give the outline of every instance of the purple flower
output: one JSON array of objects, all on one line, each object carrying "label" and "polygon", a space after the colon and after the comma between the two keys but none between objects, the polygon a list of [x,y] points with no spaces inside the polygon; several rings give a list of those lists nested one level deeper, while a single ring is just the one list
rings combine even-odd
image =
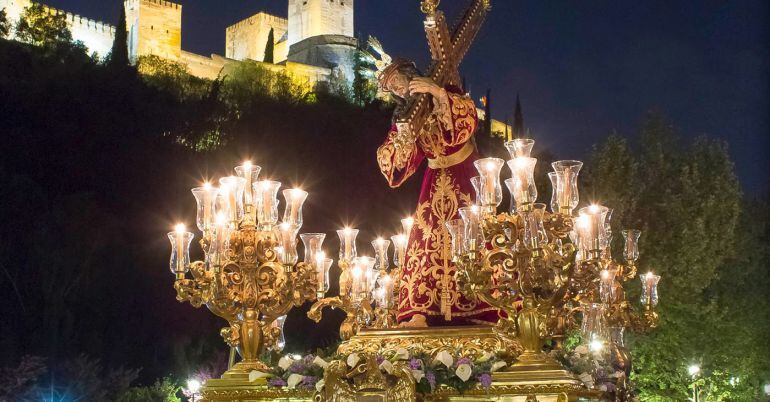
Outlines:
[{"label": "purple flower", "polygon": [[457,361],[455,363],[455,367],[458,367],[463,364],[468,364],[466,365],[472,366],[472,361],[470,358],[466,357],[464,357],[457,359]]},{"label": "purple flower", "polygon": [[434,390],[436,386],[436,377],[434,372],[433,371],[429,371],[425,373],[425,378],[428,382],[431,388],[431,390]]},{"label": "purple flower", "polygon": [[384,362],[385,358],[381,355],[377,355],[376,357],[376,361],[378,365],[378,366]]},{"label": "purple flower", "polygon": [[415,370],[417,370],[421,369],[422,365],[422,361],[421,360],[416,358],[413,358],[408,362],[410,369]]},{"label": "purple flower", "polygon": [[492,378],[490,374],[488,373],[481,373],[477,378],[479,382],[483,388],[487,389],[491,386],[492,382]]},{"label": "purple flower", "polygon": [[314,389],[317,382],[318,382],[318,378],[314,376],[305,376],[302,380],[299,385],[300,388],[313,389]]},{"label": "purple flower", "polygon": [[300,360],[293,362],[290,366],[288,370],[291,373],[300,374],[306,371],[307,369],[307,365],[303,360]]},{"label": "purple flower", "polygon": [[308,366],[312,364],[315,358],[316,357],[311,354],[307,354],[303,359],[304,364]]},{"label": "purple flower", "polygon": [[269,387],[283,387],[287,386],[287,382],[283,379],[279,377],[273,377],[269,379],[267,383]]}]

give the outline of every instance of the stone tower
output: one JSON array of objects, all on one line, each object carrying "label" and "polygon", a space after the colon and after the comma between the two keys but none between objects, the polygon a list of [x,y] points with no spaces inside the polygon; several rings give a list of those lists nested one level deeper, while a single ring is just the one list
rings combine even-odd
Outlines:
[{"label": "stone tower", "polygon": [[136,61],[139,56],[154,55],[175,61],[180,59],[181,53],[181,19],[182,5],[162,0],[126,0],[124,4],[127,22],[129,56],[132,62]]},{"label": "stone tower", "polygon": [[354,0],[288,0],[288,47],[310,37],[325,35],[341,35],[349,37],[354,37]]}]

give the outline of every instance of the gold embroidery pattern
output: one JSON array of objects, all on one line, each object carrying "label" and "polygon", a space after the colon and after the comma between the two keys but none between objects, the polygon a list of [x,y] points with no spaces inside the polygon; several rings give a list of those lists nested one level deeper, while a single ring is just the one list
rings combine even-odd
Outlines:
[{"label": "gold embroidery pattern", "polygon": [[401,290],[398,315],[403,316],[415,313],[426,315],[441,315],[442,293],[446,290],[448,308],[459,310],[451,313],[455,316],[470,316],[493,310],[492,308],[476,311],[477,302],[466,298],[457,290],[454,278],[455,267],[452,263],[449,247],[450,241],[444,222],[455,218],[459,208],[472,202],[470,194],[463,193],[448,169],[441,169],[436,171],[437,176],[431,188],[430,198],[418,205],[411,241],[408,249],[405,269],[401,281]]}]

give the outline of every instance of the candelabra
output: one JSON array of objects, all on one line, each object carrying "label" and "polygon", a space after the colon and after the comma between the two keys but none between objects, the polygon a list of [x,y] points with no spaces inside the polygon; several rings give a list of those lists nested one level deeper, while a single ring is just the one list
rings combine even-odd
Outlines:
[{"label": "candelabra", "polygon": [[170,267],[176,278],[174,285],[179,302],[187,301],[196,308],[204,305],[212,312],[228,321],[229,326],[220,330],[225,342],[237,350],[242,359],[225,373],[224,378],[248,379],[248,373],[255,370],[265,371],[269,368],[258,359],[267,348],[282,348],[282,326],[285,315],[291,308],[322,295],[328,287],[328,270],[332,262],[325,258],[316,237],[303,235],[303,241],[307,237],[312,244],[305,243],[305,262],[298,262],[296,235],[302,225],[302,209],[307,193],[299,189],[284,190],[286,205],[282,222],[278,225],[278,204],[277,193],[282,183],[268,180],[258,181],[260,167],[247,162],[235,169],[237,175],[219,179],[219,189],[207,183],[191,190],[197,202],[197,226],[202,232],[201,246],[205,256],[203,261],[190,262],[189,247],[194,235],[181,224],[168,234],[172,247]]},{"label": "candelabra", "polygon": [[[405,258],[407,235],[403,234],[392,236],[390,241],[379,237],[372,242],[376,257],[357,256],[356,238],[359,232],[357,229],[345,228],[337,231],[340,240],[339,265],[341,272],[339,280],[339,296],[320,299],[314,304],[306,315],[317,323],[321,320],[324,307],[339,308],[347,315],[340,327],[340,336],[342,340],[348,340],[362,328],[391,328],[396,326],[396,315],[394,305],[398,295],[398,284],[400,283],[401,267]],[[389,256],[388,252],[391,241],[394,246],[394,268],[389,270]],[[407,234],[411,228],[411,217],[401,221]]]},{"label": "candelabra", "polygon": [[546,375],[568,381],[569,377],[560,365],[544,351],[545,340],[551,339],[558,349],[566,332],[580,325],[584,338],[592,350],[599,350],[608,344],[619,369],[630,372],[630,358],[622,342],[623,329],[645,330],[656,326],[657,284],[659,277],[650,273],[641,276],[643,287],[641,312],[635,311],[626,299],[622,284],[636,276],[640,231],[624,230],[624,263],[613,261],[611,254],[610,208],[592,205],[579,210],[576,217],[572,213],[579,203],[577,179],[582,163],[577,161],[559,161],[553,163],[554,172],[549,174],[553,187],[550,213],[546,209],[546,204],[537,203],[537,190],[534,180],[535,159],[530,154],[534,141],[527,139],[518,139],[506,143],[512,159],[507,162],[513,177],[504,181],[512,196],[512,210],[498,215],[496,211],[502,200],[500,173],[504,160],[495,158],[485,158],[474,162],[480,175],[472,180],[477,194],[476,205],[460,208],[461,219],[447,222],[446,226],[451,236],[453,258],[457,266],[456,280],[463,292],[484,301],[506,313],[495,328],[502,333],[518,337],[524,350],[507,375],[518,380],[541,378]]}]

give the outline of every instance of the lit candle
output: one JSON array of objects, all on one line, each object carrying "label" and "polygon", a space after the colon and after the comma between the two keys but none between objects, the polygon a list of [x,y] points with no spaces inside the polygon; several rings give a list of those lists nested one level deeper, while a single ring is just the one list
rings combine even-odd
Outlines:
[{"label": "lit candle", "polygon": [[556,175],[556,197],[558,201],[561,214],[571,215],[573,209],[579,204],[579,198],[577,180],[579,173],[583,163],[575,160],[563,160],[554,162],[553,161],[552,166]]},{"label": "lit candle", "polygon": [[298,257],[296,245],[297,243],[296,239],[298,228],[294,225],[287,222],[282,222],[278,227],[278,236],[282,252],[279,256],[282,264],[288,267],[292,267],[298,262]]},{"label": "lit candle", "polygon": [[184,260],[184,239],[186,231],[185,224],[180,223],[176,225],[174,232],[176,236],[176,252],[177,256],[176,261],[176,272],[185,272]]},{"label": "lit candle", "polygon": [[173,231],[168,233],[167,236],[172,246],[172,251],[170,259],[169,268],[177,277],[177,279],[182,279],[188,269],[189,259],[189,246],[195,234],[186,231],[185,225],[180,223],[175,226]]},{"label": "lit candle", "polygon": [[326,289],[326,271],[325,269],[326,265],[325,263],[327,259],[324,251],[318,251],[315,256],[315,266],[317,285],[317,292],[321,298]]},{"label": "lit candle", "polygon": [[403,229],[403,232],[407,237],[408,240],[411,236],[411,232],[414,222],[414,218],[410,216],[401,220],[402,225]]},{"label": "lit candle", "polygon": [[599,289],[600,297],[603,303],[611,303],[614,298],[614,286],[616,271],[612,270],[605,270],[600,271],[600,287]]},{"label": "lit candle", "polygon": [[661,277],[652,273],[651,271],[646,274],[641,276],[641,280],[643,285],[642,300],[641,300],[644,305],[650,307],[655,307],[658,303],[658,299],[657,286],[659,281]]},{"label": "lit candle", "polygon": [[638,260],[639,256],[638,241],[642,231],[629,229],[630,230],[623,230],[622,234],[624,238],[624,258],[627,263],[632,264]]},{"label": "lit candle", "polygon": [[526,210],[537,198],[537,189],[534,182],[534,170],[536,165],[537,159],[528,157],[517,157],[507,162],[513,176],[505,182],[518,207],[521,207]]},{"label": "lit candle", "polygon": [[504,142],[505,147],[508,151],[511,159],[518,157],[530,157],[531,151],[534,145],[535,141],[531,139],[521,138]]},{"label": "lit candle", "polygon": [[479,173],[481,178],[481,205],[489,212],[493,211],[499,205],[502,200],[502,190],[500,186],[500,171],[504,163],[503,159],[495,158],[482,158],[473,163]]},{"label": "lit candle", "polygon": [[228,232],[227,229],[227,218],[225,213],[221,212],[216,214],[215,223],[215,243],[212,247],[214,254],[211,262],[216,266],[220,266],[222,262],[222,256],[224,255],[226,246]]},{"label": "lit candle", "polygon": [[235,223],[239,221],[243,214],[243,195],[245,179],[237,176],[229,176],[220,179],[220,184],[221,190],[225,196],[226,201],[228,205],[228,209],[230,212],[230,220]]},{"label": "lit candle", "polygon": [[380,307],[383,308],[388,309],[392,307],[392,295],[394,286],[394,282],[390,275],[386,274],[379,279],[380,285],[379,291],[380,293],[378,296]]},{"label": "lit candle", "polygon": [[407,243],[406,235],[402,234],[391,236],[391,240],[394,245],[394,264],[400,268],[404,262]]},{"label": "lit candle", "polygon": [[263,180],[254,184],[255,198],[256,202],[257,220],[261,230],[270,230],[273,225],[278,221],[278,204],[277,193],[281,186],[280,182],[268,180]]},{"label": "lit candle", "polygon": [[475,251],[483,244],[483,234],[481,226],[481,208],[476,205],[467,207],[459,208],[459,212],[463,222],[466,245],[462,248],[467,251]]}]

